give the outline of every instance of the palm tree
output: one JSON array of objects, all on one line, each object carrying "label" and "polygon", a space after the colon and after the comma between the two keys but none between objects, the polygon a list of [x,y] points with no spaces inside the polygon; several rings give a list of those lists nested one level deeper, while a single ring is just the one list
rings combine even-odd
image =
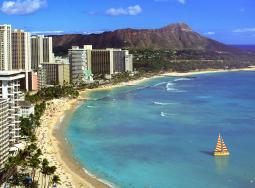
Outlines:
[{"label": "palm tree", "polygon": [[41,161],[39,157],[40,157],[41,153],[40,153],[41,151],[40,150],[32,157],[31,157],[28,163],[29,165],[32,169],[31,175],[32,177],[32,179],[33,183],[35,179],[35,175],[36,169],[38,169],[40,165]]},{"label": "palm tree", "polygon": [[50,180],[51,176],[54,174],[57,168],[54,166],[49,166],[47,170],[47,174],[49,178],[48,181],[48,186],[49,188]]},{"label": "palm tree", "polygon": [[44,177],[42,177],[42,183],[41,188],[43,186],[44,180],[44,178],[45,180],[47,175],[48,171],[47,173],[49,166],[48,167],[49,163],[47,159],[43,159],[41,167],[41,173],[42,173]]},{"label": "palm tree", "polygon": [[61,181],[59,176],[58,175],[54,175],[52,179],[52,182],[53,186],[60,185],[61,183],[60,184]]}]

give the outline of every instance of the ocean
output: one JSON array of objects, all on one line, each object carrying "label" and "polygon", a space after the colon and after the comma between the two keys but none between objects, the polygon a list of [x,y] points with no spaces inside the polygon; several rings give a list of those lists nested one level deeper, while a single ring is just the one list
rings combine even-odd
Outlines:
[{"label": "ocean", "polygon": [[[255,188],[255,182],[255,72],[243,71],[241,72],[213,73],[196,75],[189,77],[165,77],[152,79],[135,86],[127,86],[108,90],[96,91],[89,94],[90,99],[80,106],[73,114],[65,131],[65,135],[72,148],[73,156],[87,169],[98,177],[113,183],[116,187],[129,188],[242,188]],[[230,153],[230,157],[215,157],[210,154],[214,151],[219,132],[221,133]]]}]

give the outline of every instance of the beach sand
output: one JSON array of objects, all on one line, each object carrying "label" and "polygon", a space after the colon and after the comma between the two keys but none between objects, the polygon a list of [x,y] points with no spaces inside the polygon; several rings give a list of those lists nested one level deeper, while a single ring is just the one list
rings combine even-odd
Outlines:
[{"label": "beach sand", "polygon": [[[50,165],[54,165],[58,168],[56,174],[60,176],[61,181],[61,185],[58,187],[64,188],[68,187],[83,188],[106,188],[110,187],[95,177],[86,173],[81,167],[73,158],[71,154],[70,148],[68,146],[64,137],[63,127],[63,120],[66,120],[65,114],[67,116],[72,113],[72,109],[73,111],[79,103],[78,100],[72,99],[57,99],[47,102],[47,107],[45,112],[41,120],[41,125],[36,132],[37,132],[38,144],[39,148],[42,150],[43,156],[42,158],[48,159]],[[43,182],[39,172],[37,172],[37,176],[39,183]]]},{"label": "beach sand", "polygon": [[[64,130],[69,117],[79,104],[84,102],[87,98],[87,94],[92,91],[99,90],[110,89],[118,87],[132,85],[136,85],[143,82],[153,78],[157,78],[167,76],[190,76],[200,74],[220,72],[247,71],[255,71],[255,67],[251,68],[240,69],[226,70],[207,70],[201,71],[201,70],[185,73],[178,73],[174,72],[157,75],[150,77],[144,77],[140,79],[122,83],[114,85],[109,85],[103,86],[99,88],[93,89],[87,89],[80,92],[81,96],[77,99],[56,99],[48,102],[46,111],[41,120],[41,127],[37,129],[38,144],[43,152],[43,158],[47,158],[51,165],[55,165],[57,168],[57,173],[60,177],[61,181],[61,185],[59,187],[63,188],[67,187],[88,188],[104,188],[113,187],[112,185],[102,181],[94,176],[86,172],[73,157],[71,151],[70,147],[66,141],[64,135]],[[40,173],[37,173],[38,178],[40,184],[41,180]]]}]

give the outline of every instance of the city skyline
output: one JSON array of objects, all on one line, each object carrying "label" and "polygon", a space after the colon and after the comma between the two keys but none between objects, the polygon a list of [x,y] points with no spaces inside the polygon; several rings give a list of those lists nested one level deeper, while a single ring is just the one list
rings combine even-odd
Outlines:
[{"label": "city skyline", "polygon": [[130,0],[120,1],[106,0],[102,1],[96,0],[76,0],[72,1],[48,0],[14,0],[8,1],[0,0],[1,9],[0,18],[4,23],[11,24],[16,28],[24,29],[35,34],[54,34],[77,33],[83,34],[100,32],[124,28],[159,28],[171,23],[184,22],[191,26],[193,30],[198,32],[206,36],[228,44],[255,44],[255,28],[252,17],[254,17],[253,9],[255,2],[250,0],[246,1],[237,0],[234,2],[215,0],[217,1],[185,0],[148,0],[145,4],[144,0]]}]

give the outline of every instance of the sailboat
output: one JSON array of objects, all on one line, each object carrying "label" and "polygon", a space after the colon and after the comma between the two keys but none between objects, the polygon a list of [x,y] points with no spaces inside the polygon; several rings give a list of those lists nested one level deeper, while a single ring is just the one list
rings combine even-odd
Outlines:
[{"label": "sailboat", "polygon": [[223,139],[220,134],[219,134],[217,143],[216,148],[213,154],[215,156],[229,156],[230,154],[225,144]]}]

